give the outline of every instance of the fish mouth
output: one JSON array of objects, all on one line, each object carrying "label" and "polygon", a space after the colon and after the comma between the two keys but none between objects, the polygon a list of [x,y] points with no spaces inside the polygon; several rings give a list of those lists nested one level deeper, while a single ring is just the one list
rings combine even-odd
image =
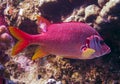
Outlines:
[{"label": "fish mouth", "polygon": [[112,51],[111,50],[109,47],[106,52],[106,54],[108,54]]},{"label": "fish mouth", "polygon": [[109,47],[104,54],[101,56],[103,56],[110,53],[111,51],[111,49]]},{"label": "fish mouth", "polygon": [[103,52],[103,54],[99,53],[100,54],[94,57],[96,57],[99,58],[97,57],[104,56],[105,54],[109,54],[111,51],[111,50],[109,47],[104,54]]}]

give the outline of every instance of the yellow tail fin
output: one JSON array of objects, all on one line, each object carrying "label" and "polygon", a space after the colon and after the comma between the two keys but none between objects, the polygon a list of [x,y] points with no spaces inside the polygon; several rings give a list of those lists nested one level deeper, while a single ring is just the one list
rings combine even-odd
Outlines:
[{"label": "yellow tail fin", "polygon": [[17,28],[11,27],[9,27],[9,30],[12,35],[17,39],[19,40],[13,48],[12,51],[12,55],[15,55],[19,53],[20,52],[29,45],[31,39],[29,38],[31,38],[30,35],[22,31]]}]

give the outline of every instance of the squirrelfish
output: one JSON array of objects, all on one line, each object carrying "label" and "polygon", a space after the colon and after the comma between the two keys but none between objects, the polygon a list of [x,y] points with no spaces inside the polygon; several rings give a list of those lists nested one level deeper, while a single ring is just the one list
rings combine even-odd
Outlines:
[{"label": "squirrelfish", "polygon": [[97,31],[90,26],[85,23],[79,22],[73,22],[55,23],[53,24],[48,22],[46,19],[42,18],[38,20],[38,27],[40,27],[42,31],[42,33],[35,35],[31,35],[24,32],[17,28],[11,27],[9,27],[10,32],[13,36],[19,40],[15,46],[14,46],[12,51],[12,55],[15,55],[22,51],[25,48],[30,45],[39,45],[39,48],[37,48],[35,53],[32,58],[32,60],[35,60],[37,58],[41,58],[48,55],[49,54],[53,54],[58,56],[62,56],[66,58],[79,59],[91,59],[102,56],[109,53],[111,51],[109,47],[105,44],[102,38]]}]

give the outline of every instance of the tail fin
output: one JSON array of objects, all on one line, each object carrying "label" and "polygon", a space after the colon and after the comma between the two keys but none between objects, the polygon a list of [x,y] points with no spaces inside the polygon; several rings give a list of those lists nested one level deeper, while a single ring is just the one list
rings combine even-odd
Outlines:
[{"label": "tail fin", "polygon": [[12,35],[17,39],[19,40],[13,48],[12,51],[12,55],[15,55],[19,53],[20,52],[30,44],[30,42],[31,38],[30,40],[31,36],[30,35],[22,31],[17,28],[11,27],[9,27],[9,30]]}]

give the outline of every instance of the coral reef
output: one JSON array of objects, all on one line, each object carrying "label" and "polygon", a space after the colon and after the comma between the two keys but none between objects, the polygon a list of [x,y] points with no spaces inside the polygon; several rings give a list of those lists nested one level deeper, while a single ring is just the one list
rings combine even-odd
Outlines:
[{"label": "coral reef", "polygon": [[14,82],[6,78],[5,77],[5,68],[1,63],[0,65],[0,84],[16,84]]},{"label": "coral reef", "polygon": [[93,4],[94,5],[90,5],[85,8],[85,15],[84,20],[87,22],[92,22],[95,21],[93,20],[97,18],[95,17],[99,14],[100,8],[99,7]]},{"label": "coral reef", "polygon": [[1,63],[0,65],[0,76],[4,76],[3,75],[5,68]]},{"label": "coral reef", "polygon": [[4,13],[4,8],[3,4],[1,5],[0,3],[0,49],[4,49],[3,50],[7,48],[9,47],[7,46],[10,46],[12,42],[12,38],[9,34],[9,31],[7,29],[7,24]]},{"label": "coral reef", "polygon": [[7,23],[5,19],[5,17],[3,13],[4,11],[4,6],[3,8],[0,4],[0,63],[4,64],[11,59],[9,58],[8,54],[5,53],[5,49],[6,51],[9,47],[10,48],[11,45],[12,47],[13,41],[12,36],[10,35],[8,30],[7,27]]},{"label": "coral reef", "polygon": [[[0,82],[4,80],[5,80],[9,83],[6,84],[15,84],[11,82],[13,81],[17,84],[119,84],[120,82],[120,27],[120,0],[0,0]],[[37,25],[36,23],[38,14],[39,15],[43,16],[53,23],[62,22],[79,21],[86,23],[90,25],[98,31],[105,40],[105,41],[111,48],[112,52],[108,55],[103,56],[99,58],[88,60],[82,60],[68,59],[57,56],[50,55],[38,60],[33,61],[32,62],[31,57],[34,53],[32,52],[35,50],[36,46],[31,46],[26,49],[26,50],[15,57],[11,57],[11,46],[17,41],[11,37],[8,30],[8,26],[16,26],[22,30],[29,33],[33,34],[37,34],[38,33],[37,29]]]},{"label": "coral reef", "polygon": [[2,49],[3,50],[9,48],[7,47],[12,45],[13,38],[12,40],[12,38],[9,34],[6,26],[5,25],[1,25],[0,28],[0,49]]},{"label": "coral reef", "polygon": [[30,66],[32,66],[33,62],[34,61],[32,61],[26,57],[24,56],[19,56],[15,58],[14,61],[15,62],[19,63],[18,64],[18,67],[24,69],[24,71],[30,71]]},{"label": "coral reef", "polygon": [[118,0],[113,1],[115,0],[113,0],[111,0],[105,4],[105,7],[104,5],[100,12],[98,17],[96,18],[95,23],[95,24],[99,25],[107,23],[112,23],[110,22],[116,21],[120,18],[119,17],[117,13],[119,13],[119,9],[120,1]]}]

